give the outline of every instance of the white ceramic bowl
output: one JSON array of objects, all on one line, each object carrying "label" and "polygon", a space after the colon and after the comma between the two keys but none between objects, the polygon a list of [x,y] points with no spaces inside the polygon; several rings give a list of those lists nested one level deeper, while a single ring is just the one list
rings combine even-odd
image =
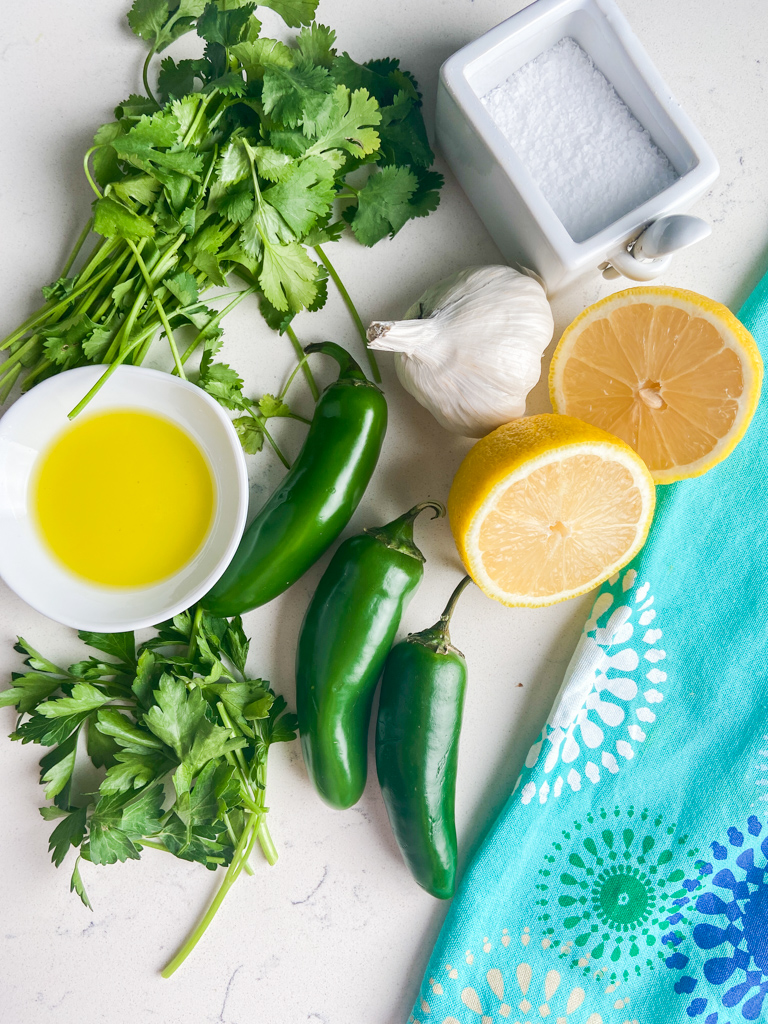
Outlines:
[{"label": "white ceramic bowl", "polygon": [[[122,588],[102,586],[80,578],[61,565],[47,549],[34,520],[31,507],[31,484],[39,455],[69,423],[67,415],[105,371],[105,366],[73,369],[43,381],[16,402],[0,420],[0,574],[8,586],[36,610],[65,625],[101,632],[121,632],[150,626],[176,614],[200,599],[224,572],[244,531],[248,501],[248,479],[243,451],[229,417],[213,399],[195,385],[167,373],[139,367],[119,366],[80,417],[114,408],[139,410],[164,415],[192,437],[206,456],[214,479],[216,502],[214,520],[202,548],[191,562],[171,577],[149,586]],[[158,500],[179,501],[179,495],[165,495],[156,482]]]}]

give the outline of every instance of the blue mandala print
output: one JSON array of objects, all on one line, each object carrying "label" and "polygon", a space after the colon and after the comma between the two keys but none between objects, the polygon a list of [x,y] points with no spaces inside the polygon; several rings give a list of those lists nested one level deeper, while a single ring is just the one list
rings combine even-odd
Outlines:
[{"label": "blue mandala print", "polygon": [[[749,816],[746,833],[733,826],[727,830],[727,843],[711,842],[711,861],[697,861],[699,878],[686,880],[684,886],[691,894],[676,901],[694,923],[690,936],[700,953],[696,960],[703,961],[701,972],[706,982],[719,992],[714,999],[691,969],[695,952],[677,931],[672,931],[662,940],[675,949],[664,962],[670,969],[686,971],[675,984],[675,991],[692,997],[687,1008],[688,1017],[703,1018],[703,1024],[736,1024],[739,1020],[752,1021],[764,1019],[763,1008],[768,992],[768,829],[754,816]],[[673,927],[681,917],[676,913],[668,920]]]}]

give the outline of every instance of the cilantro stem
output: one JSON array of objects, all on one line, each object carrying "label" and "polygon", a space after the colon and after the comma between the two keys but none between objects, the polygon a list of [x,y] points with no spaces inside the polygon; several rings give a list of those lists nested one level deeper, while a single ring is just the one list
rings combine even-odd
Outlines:
[{"label": "cilantro stem", "polygon": [[65,277],[71,268],[75,261],[92,228],[93,222],[93,218],[89,218],[83,230],[78,238],[72,251],[59,277]]},{"label": "cilantro stem", "polygon": [[293,329],[289,323],[285,329],[285,333],[288,335],[298,359],[298,364],[302,369],[310,389],[314,401],[317,402],[319,398],[320,392],[308,362],[302,346]]},{"label": "cilantro stem", "polygon": [[348,309],[360,336],[367,355],[372,374],[375,382],[380,383],[381,377],[374,353],[369,349],[365,328],[357,310],[350,296],[335,269],[327,257],[320,245],[316,245],[314,248],[340,293],[342,298]]},{"label": "cilantro stem", "polygon": [[137,347],[142,338],[141,336],[125,349],[114,359],[109,367],[84,397],[68,414],[68,419],[74,419],[87,405],[103,386],[129,354]]},{"label": "cilantro stem", "polygon": [[290,469],[291,465],[266,427],[266,421],[264,417],[254,413],[250,407],[247,411],[258,424],[264,435],[272,447],[278,457],[286,469]]},{"label": "cilantro stem", "polygon": [[152,300],[156,308],[165,332],[172,354],[177,374],[186,381],[186,375],[183,368],[174,336],[163,305],[156,291],[153,291],[154,283],[138,248],[132,240],[128,238],[128,244],[133,252],[140,271],[145,281]]},{"label": "cilantro stem", "polygon": [[4,403],[13,387],[22,369],[21,363],[17,363],[15,367],[8,374],[0,387],[0,404]]},{"label": "cilantro stem", "polygon": [[86,153],[83,160],[83,166],[84,172],[90,186],[98,198],[102,198],[103,194],[91,175],[89,165],[91,154],[99,149],[104,148],[104,144],[90,147]]},{"label": "cilantro stem", "polygon": [[26,376],[22,386],[22,391],[25,392],[29,389],[38,377],[53,365],[51,361],[47,358],[40,361]]},{"label": "cilantro stem", "polygon": [[39,339],[38,334],[32,334],[23,344],[0,365],[0,376],[2,376],[11,370],[17,363],[18,365],[27,353]]},{"label": "cilantro stem", "polygon": [[150,63],[156,51],[156,42],[154,42],[150,49],[145,60],[142,71],[142,78],[146,92],[148,97],[159,106],[155,97],[149,85],[148,78],[148,71]]},{"label": "cilantro stem", "polygon": [[234,299],[223,309],[214,316],[198,334],[181,357],[181,362],[183,365],[193,353],[200,343],[205,340],[206,333],[216,326],[222,318],[238,305],[246,296],[256,290],[255,286],[251,285],[249,287],[237,292]]}]

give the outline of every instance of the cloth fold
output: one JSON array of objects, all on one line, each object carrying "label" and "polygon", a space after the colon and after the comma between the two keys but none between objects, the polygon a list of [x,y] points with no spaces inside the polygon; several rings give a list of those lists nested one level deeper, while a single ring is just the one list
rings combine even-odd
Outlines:
[{"label": "cloth fold", "polygon": [[[545,1020],[558,1024],[735,1024],[768,1019],[768,471],[768,399],[764,394],[748,432],[731,457],[702,477],[659,488],[655,523],[642,553],[600,590],[548,722],[530,752],[515,789],[465,874],[432,954],[409,1024],[531,1024]],[[768,348],[768,274],[738,314],[767,356]]]}]

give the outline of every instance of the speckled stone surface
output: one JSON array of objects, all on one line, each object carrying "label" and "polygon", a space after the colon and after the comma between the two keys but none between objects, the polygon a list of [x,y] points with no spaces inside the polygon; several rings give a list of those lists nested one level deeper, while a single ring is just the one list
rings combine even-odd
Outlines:
[{"label": "speckled stone surface", "polygon": [[[238,882],[201,947],[172,981],[162,981],[157,972],[201,912],[217,881],[204,870],[147,849],[140,863],[82,870],[95,911],[91,915],[68,890],[67,868],[53,869],[46,850],[50,825],[38,816],[37,749],[8,743],[13,713],[0,712],[0,851],[5,886],[0,908],[0,1022],[14,1024],[404,1024],[445,908],[413,885],[399,857],[374,780],[356,809],[337,813],[320,804],[308,782],[297,745],[279,747],[272,754],[268,799],[280,860],[273,869],[254,857],[255,875]],[[140,86],[141,47],[124,25],[126,0],[38,0],[5,6],[0,44],[0,79],[4,95],[0,203],[3,283],[2,328],[9,329],[31,312],[39,286],[55,277],[90,208],[80,163],[96,126],[109,119],[112,105]],[[768,62],[768,13],[763,0],[622,0],[621,7],[676,96],[716,151],[722,175],[694,211],[714,222],[711,239],[678,257],[666,282],[706,293],[737,308],[768,262]],[[541,611],[504,609],[470,590],[455,614],[453,636],[471,665],[457,797],[459,840],[466,860],[512,786],[528,745],[541,727],[577,638],[590,597]],[[466,265],[498,261],[500,255],[450,174],[439,211],[369,251],[345,239],[332,255],[365,320],[395,318],[433,281]],[[420,79],[431,126],[438,65],[456,49],[525,5],[514,0],[410,0],[321,0],[319,18],[337,28],[340,46],[359,59],[396,54]],[[402,391],[386,356],[382,360],[392,422],[379,471],[348,532],[386,520],[424,497],[443,498],[469,442],[448,435]],[[282,598],[246,617],[253,639],[250,667],[293,701],[292,655],[301,618],[327,557]],[[254,304],[245,301],[226,322],[226,354],[256,392],[275,390],[291,363],[290,347],[263,327]],[[417,527],[428,563],[426,580],[405,616],[403,632],[432,623],[460,573],[447,526],[442,522]],[[32,612],[0,583],[0,666],[4,679],[18,662],[11,645],[17,632],[64,661],[80,654],[73,633]],[[340,300],[333,295],[323,313],[298,317],[297,331],[304,340],[337,339],[355,348],[357,341]],[[585,305],[618,287],[594,277],[556,298],[556,335]],[[277,461],[264,454],[251,459],[254,506],[282,474]],[[301,425],[285,422],[279,440],[292,455],[301,444]],[[530,396],[529,412],[549,409],[543,381]],[[194,43],[181,41],[177,53],[194,53]]]}]

